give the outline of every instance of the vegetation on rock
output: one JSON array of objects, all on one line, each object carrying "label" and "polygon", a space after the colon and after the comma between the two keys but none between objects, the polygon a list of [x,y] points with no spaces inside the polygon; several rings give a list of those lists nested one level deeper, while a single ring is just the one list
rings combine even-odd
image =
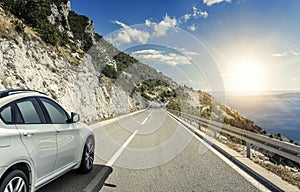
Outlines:
[{"label": "vegetation on rock", "polygon": [[[39,1],[35,0],[0,0],[1,5],[5,11],[9,12],[15,16],[27,25],[31,27],[38,32],[43,41],[50,44],[55,46],[77,47],[76,41],[81,41],[80,49],[87,51],[93,44],[91,35],[85,32],[85,28],[87,25],[89,19],[85,16],[79,15],[71,11],[68,18],[62,17],[60,21],[55,22],[55,24],[50,23],[48,17],[52,14],[51,7],[53,4],[59,7],[63,4],[68,3],[68,0],[43,0]],[[71,31],[74,37],[70,37],[67,33],[67,23],[66,18],[70,24]],[[16,26],[17,32],[22,32],[22,26],[17,22]],[[59,30],[59,25],[63,26],[64,30]]]},{"label": "vegetation on rock", "polygon": [[92,39],[90,35],[91,34],[86,33],[85,29],[87,24],[89,20],[89,18],[83,15],[80,15],[74,12],[75,11],[70,11],[69,14],[69,24],[74,37],[73,39],[76,41],[76,40],[80,40],[82,43],[81,48],[85,51],[87,51],[92,47],[93,43]]},{"label": "vegetation on rock", "polygon": [[170,85],[162,80],[150,79],[142,82],[134,88],[133,92],[137,92],[141,93],[142,96],[148,100],[155,101],[166,102],[170,102],[168,101],[172,100],[177,97],[176,91],[174,89],[170,88]]}]

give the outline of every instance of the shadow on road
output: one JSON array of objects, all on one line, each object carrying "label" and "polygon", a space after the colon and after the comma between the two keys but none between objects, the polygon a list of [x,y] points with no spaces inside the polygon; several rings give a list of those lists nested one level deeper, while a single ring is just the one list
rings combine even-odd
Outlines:
[{"label": "shadow on road", "polygon": [[67,192],[72,191],[72,192],[76,191],[84,192],[82,191],[90,192],[99,191],[103,186],[105,182],[105,181],[112,172],[113,170],[112,168],[104,165],[94,165],[94,166],[91,172],[87,174],[81,174],[76,172],[76,170],[71,171],[62,176],[45,186],[38,190],[37,192]]}]

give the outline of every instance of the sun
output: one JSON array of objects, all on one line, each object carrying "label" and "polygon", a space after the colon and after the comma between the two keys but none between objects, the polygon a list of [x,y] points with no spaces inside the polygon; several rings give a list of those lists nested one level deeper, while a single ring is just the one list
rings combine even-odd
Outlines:
[{"label": "sun", "polygon": [[245,92],[250,93],[263,91],[265,87],[264,88],[265,80],[265,75],[264,70],[261,64],[253,59],[243,59],[233,64],[231,71],[231,89],[236,92],[245,93]]}]

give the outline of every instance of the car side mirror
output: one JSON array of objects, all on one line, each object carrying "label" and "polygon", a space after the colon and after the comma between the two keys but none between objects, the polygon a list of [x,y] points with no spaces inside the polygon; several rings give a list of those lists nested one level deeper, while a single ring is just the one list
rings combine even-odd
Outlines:
[{"label": "car side mirror", "polygon": [[76,123],[80,121],[80,115],[76,113],[72,112],[71,113],[70,123]]}]

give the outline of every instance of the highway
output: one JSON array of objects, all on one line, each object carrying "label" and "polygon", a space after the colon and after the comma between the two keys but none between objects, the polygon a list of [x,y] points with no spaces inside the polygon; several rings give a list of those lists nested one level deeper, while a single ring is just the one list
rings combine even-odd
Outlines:
[{"label": "highway", "polygon": [[152,107],[146,110],[92,126],[95,132],[96,139],[95,166],[92,172],[86,175],[81,175],[73,171],[52,182],[39,190],[39,192],[68,191],[105,192],[126,191],[130,192],[135,191],[222,191],[261,191],[266,189],[245,173],[229,162],[208,145],[169,115],[165,110],[159,107]]}]

